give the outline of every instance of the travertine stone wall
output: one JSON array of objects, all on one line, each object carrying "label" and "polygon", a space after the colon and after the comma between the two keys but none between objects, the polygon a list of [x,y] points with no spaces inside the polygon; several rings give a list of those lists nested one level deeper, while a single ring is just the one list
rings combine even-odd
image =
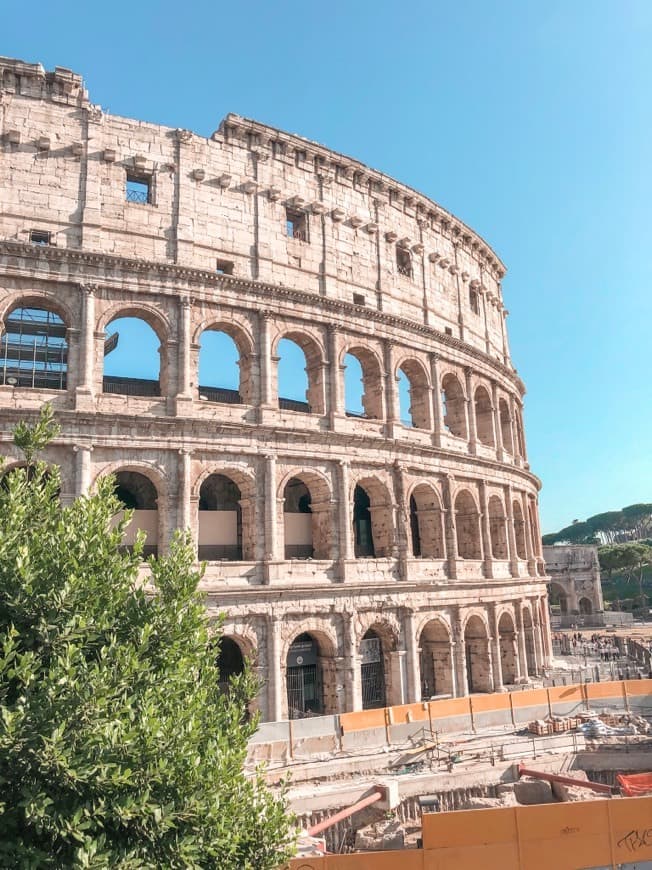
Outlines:
[{"label": "travertine stone wall", "polygon": [[[107,114],[89,101],[80,77],[70,71],[0,59],[0,323],[22,306],[53,312],[65,323],[68,352],[65,390],[23,386],[1,379],[2,453],[10,463],[19,460],[10,443],[9,427],[51,400],[63,430],[46,457],[62,466],[64,501],[86,491],[100,475],[128,471],[146,476],[157,490],[156,513],[146,518],[163,552],[176,528],[188,527],[199,542],[201,486],[213,474],[225,476],[238,488],[238,542],[208,563],[202,583],[210,611],[227,611],[226,632],[253,661],[265,683],[258,703],[266,719],[286,717],[297,674],[286,669],[291,644],[307,633],[317,648],[317,709],[337,712],[373,703],[370,683],[380,680],[386,700],[394,704],[427,696],[493,690],[538,674],[550,656],[545,577],[538,521],[538,483],[527,462],[522,424],[523,386],[509,358],[501,289],[504,267],[482,239],[443,208],[391,178],[308,140],[229,114],[211,138]],[[104,340],[112,319],[136,315],[151,325],[160,340],[161,372],[154,396],[109,393],[103,377]],[[234,339],[240,355],[239,402],[200,399],[197,355],[204,330],[221,329]],[[285,336],[304,350],[309,384],[305,408],[278,407],[278,343]],[[310,520],[300,526],[313,555],[290,558],[286,545],[285,487],[296,478],[310,493]],[[345,354],[357,356],[364,375],[364,417],[346,415],[344,396]],[[373,552],[361,552],[356,487],[367,495]],[[402,371],[410,381],[412,426],[400,422],[397,379]],[[126,201],[127,178],[149,185],[149,202]],[[34,231],[46,233],[48,244],[34,244]]]}]

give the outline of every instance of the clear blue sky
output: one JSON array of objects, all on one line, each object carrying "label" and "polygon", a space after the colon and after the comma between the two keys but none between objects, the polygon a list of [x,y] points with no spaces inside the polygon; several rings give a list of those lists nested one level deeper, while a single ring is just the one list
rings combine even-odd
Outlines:
[{"label": "clear blue sky", "polygon": [[335,2],[157,2],[116,0],[108,5],[63,1],[26,12],[19,3],[3,3],[0,37],[0,53],[82,72],[93,100],[115,113],[210,134],[230,110],[322,142],[386,172],[426,193],[480,232],[510,267],[504,286],[514,362],[527,385],[526,428],[532,469],[543,479],[542,522],[544,532],[601,511],[652,498],[652,460],[649,448],[651,311],[652,5],[648,0],[450,0]]}]

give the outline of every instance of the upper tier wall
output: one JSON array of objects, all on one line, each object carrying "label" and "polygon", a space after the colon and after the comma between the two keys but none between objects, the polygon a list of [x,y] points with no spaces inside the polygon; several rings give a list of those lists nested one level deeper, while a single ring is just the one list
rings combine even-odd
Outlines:
[{"label": "upper tier wall", "polygon": [[[239,277],[284,286],[400,316],[458,338],[510,366],[500,282],[505,269],[484,242],[464,224],[420,194],[359,163],[306,140],[230,114],[210,140],[192,133],[105,114],[89,102],[80,76],[63,69],[46,74],[41,66],[0,58],[0,236],[27,242],[33,229],[48,231],[57,246],[103,252],[213,271],[220,267]],[[126,197],[127,175],[142,179],[149,187],[149,202],[129,202]],[[288,234],[287,216],[299,219],[293,234]]]}]

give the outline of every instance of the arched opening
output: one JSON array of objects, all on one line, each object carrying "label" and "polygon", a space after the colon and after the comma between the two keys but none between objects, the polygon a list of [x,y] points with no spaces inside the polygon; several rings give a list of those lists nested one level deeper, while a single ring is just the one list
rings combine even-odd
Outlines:
[{"label": "arched opening", "polygon": [[508,559],[508,549],[506,527],[506,519],[502,501],[498,496],[491,496],[488,502],[489,525],[492,551],[492,558],[499,560],[504,560]]},{"label": "arched opening", "polygon": [[345,409],[347,416],[360,417],[371,419],[383,419],[383,404],[381,371],[378,360],[367,348],[350,348],[344,357]]},{"label": "arched opening", "polygon": [[[4,470],[0,471],[0,489],[6,492],[9,488],[11,478],[16,472],[21,470],[26,473],[27,481],[32,482],[35,478],[38,469],[33,465],[28,465],[24,462],[19,462],[8,467],[4,466]],[[47,484],[51,478],[50,470],[46,470],[41,479],[42,486]],[[62,490],[58,487],[56,491],[52,497],[58,499]]]},{"label": "arched opening", "polygon": [[503,448],[511,454],[513,451],[511,417],[508,404],[506,400],[501,398],[499,401],[499,412],[501,431],[501,437]]},{"label": "arched opening", "polygon": [[161,342],[155,331],[144,319],[133,316],[122,316],[114,319],[108,324],[105,335],[104,354],[103,393],[150,397],[161,396]]},{"label": "arched opening", "polygon": [[287,334],[278,341],[276,352],[278,360],[277,377],[279,409],[307,413],[324,414],[323,360],[321,350],[315,341],[304,334],[292,332]]},{"label": "arched opening", "polygon": [[116,498],[122,503],[124,508],[133,511],[133,516],[125,531],[123,539],[123,546],[129,548],[133,547],[139,530],[146,534],[146,540],[143,550],[143,556],[157,555],[158,549],[158,494],[156,488],[150,479],[143,474],[135,471],[125,470],[116,472],[115,477],[116,484],[115,491]]},{"label": "arched opening", "polygon": [[491,447],[495,447],[493,407],[489,393],[484,387],[478,387],[475,392],[474,400],[475,404],[475,409],[477,436],[480,442]]},{"label": "arched opening", "polygon": [[288,708],[288,718],[293,719],[322,714],[337,712],[335,658],[334,651],[326,640],[311,633],[302,633],[296,637],[289,649],[286,664],[286,673]]},{"label": "arched opening", "polygon": [[479,511],[473,498],[468,491],[462,490],[455,499],[455,515],[458,553],[459,558],[478,560],[482,558],[480,523]]},{"label": "arched opening", "polygon": [[228,692],[230,684],[231,678],[242,674],[244,670],[244,657],[241,649],[238,643],[232,638],[223,636],[219,642],[219,651],[215,663],[219,672],[219,685],[223,692]]},{"label": "arched opening", "polygon": [[68,363],[68,347],[66,339],[66,325],[59,315],[48,309],[40,307],[20,306],[14,308],[4,319],[2,333],[0,337],[0,384],[21,388],[34,388],[56,390],[67,389]]},{"label": "arched opening", "polygon": [[568,614],[568,598],[566,592],[561,585],[554,583],[550,583],[548,586],[548,590],[549,604],[551,608],[559,608],[559,612],[562,614]]},{"label": "arched opening", "polygon": [[521,505],[519,501],[513,501],[513,517],[517,554],[518,558],[523,559],[527,558],[525,530],[525,524]]},{"label": "arched opening", "polygon": [[466,401],[462,387],[457,377],[450,373],[443,378],[441,395],[444,427],[451,435],[464,439],[468,438],[466,412]]},{"label": "arched opening", "polygon": [[203,331],[200,340],[198,371],[198,396],[202,401],[236,404],[242,403],[247,404],[251,403],[251,359],[242,342],[238,343],[233,335],[215,325]]},{"label": "arched opening", "polygon": [[500,663],[503,683],[507,685],[516,683],[518,677],[517,648],[517,642],[515,629],[513,620],[510,614],[505,612],[501,616],[498,625],[500,655],[501,659]]},{"label": "arched opening", "polygon": [[528,608],[523,611],[523,625],[525,637],[526,665],[528,676],[536,675],[536,655],[535,646],[534,629],[531,614]]},{"label": "arched opening", "polygon": [[371,502],[368,494],[364,488],[357,485],[354,492],[354,505],[353,512],[354,534],[354,552],[356,558],[373,558],[375,555],[371,514],[370,508]]},{"label": "arched opening", "polygon": [[400,412],[400,420],[403,425],[421,429],[427,429],[431,428],[430,405],[430,393],[428,381],[420,364],[413,360],[408,360],[401,364],[398,375],[398,385]]},{"label": "arched opening", "polygon": [[429,486],[425,484],[419,484],[413,491],[409,501],[412,551],[415,558],[444,559],[445,555],[443,519],[443,515],[440,502],[437,493]]},{"label": "arched opening", "polygon": [[369,629],[364,635],[360,644],[361,677],[362,689],[362,703],[363,709],[372,709],[386,706],[385,654],[381,637],[375,630]]},{"label": "arched opening", "polygon": [[237,484],[226,475],[215,473],[206,478],[200,487],[199,500],[198,555],[200,560],[211,561],[223,560],[230,561],[241,561],[243,557],[243,527],[241,502],[242,494]]},{"label": "arched opening", "polygon": [[392,501],[385,486],[374,478],[365,478],[356,485],[354,492],[353,517],[355,554],[355,558],[388,558],[392,556],[394,544],[393,534]]},{"label": "arched opening", "polygon": [[473,615],[468,620],[465,626],[464,641],[468,689],[469,693],[478,692],[490,692],[494,689],[490,663],[488,634],[485,624],[479,616]]},{"label": "arched opening", "polygon": [[289,480],[284,489],[284,521],[285,559],[308,559],[314,556],[311,498],[311,494],[307,486],[299,478],[295,477]]},{"label": "arched opening", "polygon": [[593,607],[592,603],[590,599],[586,597],[581,597],[578,602],[580,614],[584,615],[588,615],[593,613]]},{"label": "arched opening", "polygon": [[451,640],[449,632],[445,624],[440,619],[434,619],[427,623],[420,636],[420,651],[421,697],[423,701],[439,695],[453,695],[453,664],[451,650]]}]

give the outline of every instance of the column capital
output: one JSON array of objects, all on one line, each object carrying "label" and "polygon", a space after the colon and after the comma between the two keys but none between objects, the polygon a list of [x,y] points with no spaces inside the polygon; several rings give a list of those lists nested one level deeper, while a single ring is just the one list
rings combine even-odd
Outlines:
[{"label": "column capital", "polygon": [[94,296],[99,289],[99,285],[92,283],[79,283],[78,286],[79,290],[87,294],[87,296]]}]

